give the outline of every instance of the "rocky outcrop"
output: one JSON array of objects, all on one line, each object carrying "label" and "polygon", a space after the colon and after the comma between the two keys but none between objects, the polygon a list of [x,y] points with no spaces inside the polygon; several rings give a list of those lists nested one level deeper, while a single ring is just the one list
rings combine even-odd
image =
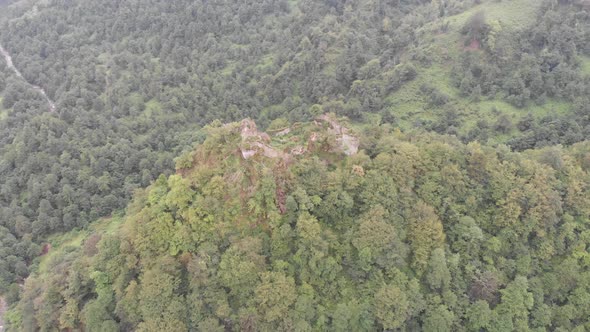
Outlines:
[{"label": "rocky outcrop", "polygon": [[333,135],[335,137],[336,145],[336,149],[339,149],[341,151],[331,151],[334,152],[341,152],[349,156],[357,153],[360,144],[360,140],[356,136],[352,135],[350,129],[341,125],[334,117],[330,115],[325,114],[320,116],[316,119],[316,123],[319,121],[325,122],[329,125],[328,132],[329,135]]},{"label": "rocky outcrop", "polygon": [[240,132],[242,140],[240,146],[240,150],[243,158],[248,159],[258,154],[262,155],[269,158],[275,158],[284,157],[284,153],[270,146],[270,142],[271,140],[269,135],[263,132],[258,131],[255,123],[250,119],[244,119],[240,125]]},{"label": "rocky outcrop", "polygon": [[[294,156],[302,155],[315,148],[319,144],[321,140],[326,139],[332,143],[327,146],[327,152],[336,153],[342,153],[349,156],[357,153],[360,141],[357,137],[353,135],[350,129],[340,124],[333,115],[321,115],[311,124],[313,125],[311,133],[307,139],[307,145],[298,145],[289,147],[282,150],[271,145],[271,137],[266,133],[259,131],[254,121],[250,119],[242,120],[239,125],[239,129],[241,140],[239,147],[241,155],[244,159],[249,159],[258,155],[270,158],[280,158],[286,160]],[[284,137],[292,133],[294,140],[301,127],[296,129],[287,127],[273,134],[273,137]]]}]

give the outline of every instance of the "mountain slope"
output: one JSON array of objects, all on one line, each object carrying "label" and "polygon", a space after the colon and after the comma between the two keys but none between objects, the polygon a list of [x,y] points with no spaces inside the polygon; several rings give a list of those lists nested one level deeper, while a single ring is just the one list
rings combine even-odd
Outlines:
[{"label": "mountain slope", "polygon": [[11,321],[12,328],[67,329],[145,331],[277,331],[346,330],[367,331],[387,329],[457,331],[477,330],[500,331],[553,328],[568,330],[589,328],[588,306],[581,305],[589,295],[588,231],[590,150],[588,144],[578,144],[567,150],[547,149],[530,154],[513,153],[504,148],[490,148],[474,144],[465,145],[452,138],[435,135],[403,135],[387,126],[369,127],[359,132],[329,114],[309,123],[275,128],[269,135],[258,131],[252,121],[210,126],[204,143],[178,160],[177,174],[160,178],[146,190],[137,194],[117,232],[98,230],[84,240],[83,248],[66,250],[52,257],[47,268],[28,279],[18,309],[22,316]]},{"label": "mountain slope", "polygon": [[[403,1],[375,0],[345,1],[272,0],[244,2],[221,0],[197,1],[41,0],[0,0],[0,44],[10,53],[21,79],[0,60],[0,293],[14,305],[30,272],[45,269],[42,256],[48,244],[62,237],[80,240],[101,219],[123,211],[135,191],[175,172],[173,159],[205,139],[202,127],[218,119],[224,123],[251,117],[263,130],[280,130],[316,119],[320,114],[331,113],[349,118],[356,130],[372,130],[385,123],[409,136],[428,136],[430,131],[453,136],[464,144],[477,142],[501,151],[536,149],[544,161],[559,168],[561,161],[556,155],[590,136],[589,14],[586,0],[535,1],[529,0],[487,0]],[[371,135],[364,135],[364,148],[372,159],[382,152]],[[267,157],[283,156],[283,148],[276,150],[275,142],[250,147],[266,149]],[[348,153],[355,151],[354,135],[340,137]],[[47,101],[34,87],[41,87],[56,105],[56,112],[48,112]],[[486,188],[473,197],[485,200],[492,194]],[[575,189],[583,193],[587,185],[581,180]],[[431,206],[439,193],[431,193]],[[476,211],[488,219],[485,211]]]}]

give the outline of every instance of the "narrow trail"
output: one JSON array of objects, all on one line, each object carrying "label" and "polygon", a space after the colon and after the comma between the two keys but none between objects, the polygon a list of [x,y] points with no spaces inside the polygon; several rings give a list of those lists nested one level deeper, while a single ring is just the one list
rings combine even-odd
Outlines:
[{"label": "narrow trail", "polygon": [[22,74],[13,64],[11,55],[0,45],[0,52],[4,58],[7,65],[16,75],[29,85],[35,90],[42,94],[46,100],[49,106],[49,112],[53,112],[56,110],[56,106],[54,102],[49,98],[45,90],[39,86],[36,85],[29,82],[24,78]]},{"label": "narrow trail", "polygon": [[[56,108],[55,104],[47,95],[44,89],[36,85],[29,82],[24,78],[22,74],[13,64],[11,55],[0,45],[0,52],[4,58],[7,65],[16,75],[29,85],[35,90],[42,94],[48,104],[49,108],[49,112],[55,112]],[[0,296],[0,332],[4,331],[4,314],[6,310],[6,303],[3,297]]]}]

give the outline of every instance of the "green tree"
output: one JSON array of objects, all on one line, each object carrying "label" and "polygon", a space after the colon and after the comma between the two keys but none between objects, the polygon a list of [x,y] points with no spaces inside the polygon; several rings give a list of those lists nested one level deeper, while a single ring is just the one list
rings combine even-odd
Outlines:
[{"label": "green tree", "polygon": [[444,251],[442,248],[438,248],[433,251],[428,265],[428,269],[426,275],[426,279],[430,287],[435,290],[441,290],[446,289],[449,287],[451,280],[451,275],[447,267],[446,259]]},{"label": "green tree", "polygon": [[277,272],[266,272],[261,275],[261,284],[255,289],[255,294],[258,310],[267,323],[271,323],[287,316],[289,313],[290,308],[296,300],[296,293],[295,282],[293,278],[287,277],[281,273]]},{"label": "green tree", "polygon": [[441,221],[436,214],[433,208],[422,202],[418,202],[412,210],[408,233],[408,237],[413,255],[413,265],[419,272],[423,272],[426,267],[432,251],[437,248],[441,247],[445,238]]},{"label": "green tree", "polygon": [[401,327],[409,317],[409,312],[410,304],[406,295],[400,288],[392,285],[384,285],[376,292],[374,297],[375,315],[384,329],[396,329]]},{"label": "green tree", "polygon": [[453,331],[453,324],[455,318],[453,312],[449,311],[445,305],[439,305],[431,310],[427,310],[426,317],[424,318],[423,329],[424,331],[433,332],[440,332]]},{"label": "green tree", "polygon": [[514,280],[508,284],[506,288],[500,291],[502,295],[500,304],[494,310],[490,330],[495,331],[520,330],[525,331],[529,329],[528,322],[529,315],[534,303],[533,295],[528,290],[528,282],[526,278],[522,276],[517,276]]}]

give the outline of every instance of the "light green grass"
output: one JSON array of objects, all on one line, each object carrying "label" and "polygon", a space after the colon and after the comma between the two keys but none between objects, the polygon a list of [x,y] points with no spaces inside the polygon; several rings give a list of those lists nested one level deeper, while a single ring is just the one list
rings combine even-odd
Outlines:
[{"label": "light green grass", "polygon": [[536,18],[536,13],[542,5],[542,1],[536,0],[503,0],[499,2],[495,1],[488,1],[473,7],[460,14],[448,18],[451,27],[455,30],[459,29],[476,13],[482,11],[485,15],[486,21],[496,20],[499,21],[504,29],[518,29],[527,27],[534,23]]},{"label": "light green grass", "polygon": [[56,235],[49,237],[47,242],[52,246],[48,253],[41,257],[40,256],[37,272],[39,274],[44,274],[48,272],[48,267],[53,258],[63,254],[67,250],[71,248],[80,249],[82,245],[84,239],[89,235],[87,231],[73,230],[67,233]]},{"label": "light green grass", "polygon": [[523,116],[530,113],[539,118],[552,114],[561,115],[565,115],[570,109],[571,105],[567,102],[550,99],[546,101],[543,105],[537,105],[532,103],[522,108],[518,108],[504,101],[495,99],[493,100],[487,100],[474,103],[475,106],[482,110],[486,109],[490,110],[494,107],[503,113],[512,116]]},{"label": "light green grass", "polygon": [[[418,30],[418,34],[423,42],[422,48],[427,50],[434,61],[440,64],[451,64],[460,54],[464,47],[465,37],[460,33],[463,27],[473,15],[479,12],[483,12],[487,23],[490,24],[494,22],[499,23],[499,28],[498,33],[508,33],[526,28],[534,23],[542,1],[532,0],[504,0],[500,2],[493,0],[489,0],[479,5],[474,6],[459,14],[439,19],[427,24]],[[443,33],[439,31],[444,22],[448,25],[448,30]]]},{"label": "light green grass", "polygon": [[273,54],[267,54],[262,57],[261,58],[259,62],[255,67],[257,69],[265,69],[271,67],[274,62],[275,58],[275,55]]},{"label": "light green grass", "polygon": [[104,235],[111,235],[115,233],[123,223],[124,219],[123,213],[119,212],[109,218],[104,218],[97,221],[91,225],[90,229],[94,232]]},{"label": "light green grass", "polygon": [[132,106],[139,108],[143,106],[144,102],[144,100],[141,94],[137,92],[132,92],[134,93],[130,93],[126,98],[127,100],[131,105]]},{"label": "light green grass", "polygon": [[424,84],[428,84],[449,96],[452,100],[456,98],[458,94],[458,90],[451,84],[450,69],[436,65],[426,68],[418,68],[418,75],[413,81],[406,83],[398,90],[386,98],[386,104],[389,110],[398,120],[398,125],[403,129],[408,129],[412,128],[414,122],[419,119],[424,120],[437,120],[437,112],[441,109],[431,109],[427,100],[419,88]]},{"label": "light green grass", "polygon": [[152,117],[158,115],[160,115],[162,111],[162,107],[161,103],[157,100],[156,99],[152,99],[145,103],[145,107],[144,114],[147,117]]},{"label": "light green grass", "polygon": [[428,83],[436,88],[440,91],[448,95],[452,96],[456,96],[459,92],[459,90],[453,86],[451,78],[451,68],[438,65],[433,65],[420,72],[420,83]]},{"label": "light green grass", "polygon": [[[514,126],[522,119],[529,114],[538,119],[553,114],[562,115],[566,114],[571,109],[571,105],[566,102],[555,100],[548,100],[542,105],[537,105],[532,103],[522,108],[518,108],[502,100],[494,99],[490,100],[484,100],[477,102],[472,102],[465,105],[463,119],[463,123],[461,133],[466,133],[477,125],[477,121],[484,120],[492,127],[502,115],[506,115],[510,119]],[[493,142],[504,143],[520,134],[515,127],[510,133],[504,134],[495,133],[492,138]]]},{"label": "light green grass", "polygon": [[232,74],[234,72],[237,65],[238,64],[234,61],[228,61],[224,68],[219,72],[220,74],[224,76],[228,76]]},{"label": "light green grass", "polygon": [[66,252],[72,250],[82,250],[82,246],[85,240],[91,235],[95,233],[102,235],[110,235],[114,234],[118,231],[124,220],[120,214],[115,216],[101,219],[93,223],[88,229],[80,230],[73,230],[66,233],[53,235],[48,238],[47,241],[52,247],[46,255],[39,257],[39,264],[36,270],[38,274],[43,274],[49,272],[48,268],[53,258],[62,255]]},{"label": "light green grass", "polygon": [[[427,68],[418,68],[418,76],[412,81],[405,84],[398,90],[386,98],[386,108],[397,118],[397,125],[403,130],[409,130],[414,128],[416,123],[420,121],[438,121],[445,111],[449,109],[455,110],[463,124],[458,129],[460,134],[465,134],[475,127],[480,120],[484,120],[490,125],[494,125],[500,116],[505,115],[515,124],[530,113],[538,119],[551,114],[564,115],[571,109],[571,104],[560,100],[549,99],[542,105],[538,105],[531,102],[527,106],[520,108],[500,99],[488,99],[484,97],[479,101],[474,101],[469,97],[462,97],[451,81],[451,68],[437,63]],[[439,107],[429,105],[429,101],[419,89],[424,83],[434,87],[449,97],[447,105]],[[493,140],[497,142],[505,142],[519,134],[515,128],[511,133],[494,135]]]},{"label": "light green grass", "polygon": [[[460,134],[465,134],[475,126],[479,120],[484,120],[492,125],[504,114],[515,124],[530,113],[539,119],[552,113],[564,115],[570,110],[571,104],[557,100],[549,100],[540,106],[532,103],[522,108],[518,108],[498,98],[490,100],[484,97],[476,102],[469,97],[462,96],[452,81],[452,67],[458,60],[464,48],[463,39],[460,30],[470,17],[480,11],[484,11],[487,22],[498,21],[504,33],[527,27],[534,23],[541,4],[535,0],[506,0],[500,1],[491,0],[470,8],[460,14],[434,21],[418,31],[422,43],[421,48],[433,63],[429,66],[417,67],[418,75],[414,80],[405,84],[397,91],[388,96],[385,103],[386,107],[397,119],[397,124],[402,130],[413,129],[418,121],[439,121],[446,111],[453,110],[458,115],[462,122],[458,129]],[[437,107],[429,105],[428,97],[423,94],[420,88],[423,84],[428,84],[449,97],[449,101],[445,106]],[[493,139],[504,142],[518,134],[516,128],[512,133],[495,135]],[[581,57],[582,70],[590,74],[590,57]],[[438,33],[442,21],[450,23],[446,33]]]}]

